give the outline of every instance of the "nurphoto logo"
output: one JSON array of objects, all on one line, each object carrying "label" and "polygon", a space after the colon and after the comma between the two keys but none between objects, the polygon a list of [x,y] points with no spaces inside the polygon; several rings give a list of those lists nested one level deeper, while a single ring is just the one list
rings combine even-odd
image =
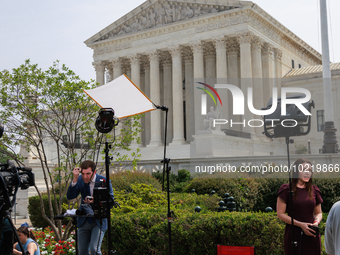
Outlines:
[{"label": "nurphoto logo", "polygon": [[[302,88],[291,87],[289,88],[281,88],[281,99],[278,98],[278,90],[275,86],[272,90],[272,103],[270,109],[255,109],[253,99],[253,87],[247,87],[247,105],[250,112],[255,115],[262,116],[272,115],[276,110],[278,106],[278,102],[280,101],[281,107],[281,116],[285,117],[281,124],[284,126],[286,121],[290,123],[289,126],[292,127],[291,122],[295,123],[293,127],[297,125],[297,121],[293,119],[289,119],[289,114],[287,114],[287,106],[293,105],[306,116],[310,116],[311,114],[303,104],[309,102],[311,98],[311,94],[309,90]],[[216,107],[217,103],[212,93],[207,89],[210,89],[217,97],[222,107],[222,101],[219,94],[217,93],[216,89],[227,89],[231,92],[233,101],[233,115],[245,115],[245,97],[242,90],[238,86],[227,84],[215,84],[214,88],[207,84],[200,82],[196,82],[204,86],[207,88],[196,87],[206,92],[206,94],[201,94],[201,115],[207,115],[207,95],[209,95],[213,100]],[[262,127],[265,122],[261,119],[251,119],[247,120],[243,119],[242,122],[234,122],[234,124],[242,124],[245,128],[246,120],[249,127]],[[233,121],[224,119],[213,119],[213,126],[225,124],[229,123],[233,126]],[[288,94],[303,94],[305,97],[289,97]],[[273,125],[275,124],[273,123],[281,120],[277,119],[268,119],[265,120]],[[255,126],[255,122],[260,123]]]}]

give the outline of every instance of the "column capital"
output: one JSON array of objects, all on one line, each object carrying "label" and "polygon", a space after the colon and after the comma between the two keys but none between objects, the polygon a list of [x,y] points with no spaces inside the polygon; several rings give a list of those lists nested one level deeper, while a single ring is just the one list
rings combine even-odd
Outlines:
[{"label": "column capital", "polygon": [[127,56],[127,57],[130,61],[132,65],[136,64],[140,64],[140,55],[136,53],[137,54],[131,54]]},{"label": "column capital", "polygon": [[197,53],[203,53],[203,46],[202,41],[198,40],[200,41],[190,42],[189,45],[192,50],[194,54]]},{"label": "column capital", "polygon": [[261,51],[262,47],[264,43],[264,42],[260,37],[254,36],[252,42],[252,50],[253,50],[257,51],[255,50]]},{"label": "column capital", "polygon": [[185,62],[193,62],[193,53],[190,47],[185,47],[183,50],[183,57]]},{"label": "column capital", "polygon": [[159,54],[157,50],[150,50],[152,51],[147,51],[146,54],[148,56],[150,61],[155,61],[153,60],[159,61]]},{"label": "column capital", "polygon": [[239,52],[239,45],[236,38],[232,38],[234,39],[229,39],[227,42],[227,50],[228,54],[233,55],[237,55]]},{"label": "column capital", "polygon": [[270,54],[268,55],[273,56],[274,50],[274,46],[267,42],[266,41],[263,45],[262,49],[264,54]]},{"label": "column capital", "polygon": [[170,65],[172,64],[172,60],[170,52],[166,51],[163,51],[161,54],[161,63],[163,66]]},{"label": "column capital", "polygon": [[121,68],[121,62],[120,57],[113,57],[115,58],[111,58],[109,61],[113,66],[113,68]]},{"label": "column capital", "polygon": [[226,41],[224,37],[225,36],[222,36],[218,37],[212,38],[213,44],[216,49],[216,50],[223,49],[221,50],[226,49]]},{"label": "column capital", "polygon": [[94,67],[96,72],[104,72],[105,70],[106,65],[105,64],[103,61],[95,61],[97,62],[93,62],[92,64]]},{"label": "column capital", "polygon": [[113,68],[113,64],[110,60],[106,62],[105,65],[105,69],[110,72],[111,72]]},{"label": "column capital", "polygon": [[176,46],[172,46],[168,47],[169,52],[170,54],[173,58],[176,57],[181,57],[181,55],[182,47],[179,45],[174,45]]},{"label": "column capital", "polygon": [[283,53],[280,49],[276,48],[274,50],[274,56],[277,61],[281,62]]},{"label": "column capital", "polygon": [[254,36],[251,32],[247,31],[243,32],[241,32],[237,34],[237,39],[240,45],[248,44],[252,44],[251,43]]}]

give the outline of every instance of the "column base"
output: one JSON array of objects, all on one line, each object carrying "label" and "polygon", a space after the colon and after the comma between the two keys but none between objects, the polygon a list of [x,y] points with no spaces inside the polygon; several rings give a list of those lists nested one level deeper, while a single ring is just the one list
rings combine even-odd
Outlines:
[{"label": "column base", "polygon": [[145,146],[148,147],[154,147],[163,146],[163,145],[162,141],[149,141],[151,142],[147,145]]},{"label": "column base", "polygon": [[169,146],[179,145],[183,145],[187,143],[186,142],[184,139],[173,139],[173,140],[170,144],[169,142]]}]

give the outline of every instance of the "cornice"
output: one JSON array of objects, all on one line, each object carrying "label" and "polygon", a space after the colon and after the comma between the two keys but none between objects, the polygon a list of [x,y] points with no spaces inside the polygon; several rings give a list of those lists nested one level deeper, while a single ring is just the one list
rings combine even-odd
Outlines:
[{"label": "cornice", "polygon": [[[322,60],[321,54],[314,49],[287,28],[266,12],[261,8],[258,5],[254,4],[252,8],[253,11],[250,14],[250,19],[251,25],[268,36],[282,46],[292,51],[297,55],[305,60],[309,59],[309,63],[313,65],[316,64],[320,64]],[[304,54],[301,52],[305,52]]]},{"label": "cornice", "polygon": [[157,27],[147,30],[125,35],[120,37],[94,43],[91,47],[94,51],[94,56],[106,54],[112,54],[114,52],[145,45],[183,37],[186,36],[234,26],[242,24],[247,24],[252,32],[257,36],[263,39],[263,35],[267,36],[272,41],[279,45],[281,50],[285,48],[312,65],[321,64],[321,54],[316,51],[303,41],[255,4],[252,6],[244,6],[244,8],[234,9],[228,11],[210,14]]}]

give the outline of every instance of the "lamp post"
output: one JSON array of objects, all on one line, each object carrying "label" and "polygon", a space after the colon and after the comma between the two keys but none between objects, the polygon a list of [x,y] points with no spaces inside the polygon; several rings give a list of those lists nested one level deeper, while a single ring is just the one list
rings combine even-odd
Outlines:
[{"label": "lamp post", "polygon": [[329,49],[328,32],[327,13],[327,9],[326,0],[320,0],[320,5],[321,27],[322,49],[323,80],[324,103],[325,121],[325,125],[323,130],[324,134],[324,138],[322,152],[325,153],[338,153],[338,146],[336,136],[336,132],[337,130],[334,125],[334,116],[333,107],[332,92],[331,75],[330,64]]}]

